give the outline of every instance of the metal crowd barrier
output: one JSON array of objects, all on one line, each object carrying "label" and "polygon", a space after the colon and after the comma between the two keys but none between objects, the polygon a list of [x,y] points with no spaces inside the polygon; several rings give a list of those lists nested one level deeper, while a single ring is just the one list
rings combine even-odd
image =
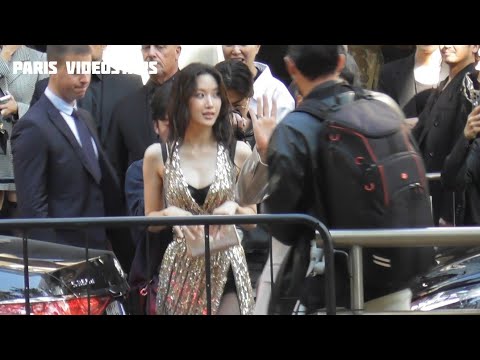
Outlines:
[{"label": "metal crowd barrier", "polygon": [[[327,314],[334,315],[336,311],[333,242],[329,232],[325,225],[318,220],[310,216],[302,214],[284,214],[280,215],[237,215],[231,216],[209,215],[203,215],[183,217],[113,217],[91,218],[68,218],[46,219],[18,219],[0,220],[0,229],[23,229],[24,284],[25,304],[25,313],[30,315],[30,296],[28,256],[28,230],[35,228],[63,228],[84,229],[90,227],[126,227],[142,225],[148,226],[153,225],[173,226],[178,225],[205,225],[206,269],[207,313],[211,315],[210,251],[208,233],[208,225],[259,224],[294,223],[307,225],[319,234],[325,251],[325,264],[326,286],[325,297]],[[87,234],[85,231],[85,255],[87,263],[89,259],[89,246]],[[87,286],[87,296],[90,300],[90,295]],[[90,315],[90,301],[89,302],[88,313]]]},{"label": "metal crowd barrier", "polygon": [[[289,214],[273,215],[262,214],[258,215],[246,215],[224,216],[202,215],[186,217],[120,217],[86,218],[30,219],[18,219],[0,220],[0,229],[24,229],[23,242],[25,307],[26,314],[30,314],[29,273],[28,260],[28,230],[34,228],[68,228],[81,229],[91,226],[114,227],[126,227],[142,225],[146,226],[155,225],[171,226],[178,225],[205,225],[205,247],[207,306],[207,313],[211,315],[211,301],[210,256],[208,225],[272,224],[279,223],[303,223],[316,231],[316,239],[319,246],[323,247],[325,252],[325,266],[326,286],[325,297],[327,314],[336,314],[333,243],[340,247],[351,247],[352,283],[351,300],[352,310],[362,310],[364,305],[363,286],[362,247],[400,247],[480,245],[480,228],[473,227],[449,228],[362,230],[335,230],[329,231],[322,222],[310,216],[302,214]],[[440,173],[430,173],[426,175],[429,181],[440,180]],[[85,232],[85,257],[88,264],[89,247],[88,238]],[[270,269],[272,288],[274,283],[272,264],[271,260]],[[270,240],[270,259],[272,259],[272,244]],[[147,249],[149,249],[149,237],[147,237]],[[87,296],[90,296],[87,287]],[[147,262],[149,257],[147,253]]]},{"label": "metal crowd barrier", "polygon": [[[432,173],[427,173],[426,176],[429,181],[441,181],[441,172],[436,172]],[[455,205],[456,201],[455,196],[455,191],[453,191],[452,194],[452,208],[453,222],[453,226],[456,226],[456,210]]]},{"label": "metal crowd barrier", "polygon": [[[470,246],[475,245],[480,246],[480,227],[435,227],[437,228],[392,229],[370,230],[330,230],[335,246],[340,247],[350,247],[352,250],[350,254],[350,258],[352,269],[351,304],[352,310],[357,311],[363,310],[364,304],[363,271],[362,247],[411,247],[434,246]],[[318,236],[316,240],[319,246],[323,246],[322,239]]]},{"label": "metal crowd barrier", "polygon": [[[351,307],[353,311],[363,311],[364,305],[363,264],[362,247],[411,247],[434,246],[465,246],[480,245],[480,228],[476,227],[436,227],[421,229],[417,228],[409,229],[389,229],[367,230],[330,230],[335,246],[340,247],[347,247],[351,248],[350,257],[350,263],[352,271],[351,292]],[[441,181],[441,172],[434,173],[427,173],[426,176],[429,181]],[[453,213],[455,217],[455,194],[453,191]],[[317,236],[316,240],[319,246],[323,246],[321,238]]]}]

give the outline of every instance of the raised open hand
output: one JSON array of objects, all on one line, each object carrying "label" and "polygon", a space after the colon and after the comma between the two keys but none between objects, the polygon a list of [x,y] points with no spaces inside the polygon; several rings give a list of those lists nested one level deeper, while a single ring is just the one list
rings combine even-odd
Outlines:
[{"label": "raised open hand", "polygon": [[270,111],[268,97],[265,95],[257,99],[257,114],[250,110],[250,114],[252,121],[253,128],[257,149],[263,162],[266,162],[266,153],[271,136],[277,124],[276,118],[277,114],[277,104],[275,99],[272,99],[272,107]]}]

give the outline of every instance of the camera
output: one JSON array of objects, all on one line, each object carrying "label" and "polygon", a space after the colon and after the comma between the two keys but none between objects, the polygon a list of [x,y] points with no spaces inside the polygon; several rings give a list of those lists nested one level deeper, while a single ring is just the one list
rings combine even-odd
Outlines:
[{"label": "camera", "polygon": [[2,105],[7,103],[12,97],[11,95],[6,95],[2,97],[0,97],[0,104]]}]

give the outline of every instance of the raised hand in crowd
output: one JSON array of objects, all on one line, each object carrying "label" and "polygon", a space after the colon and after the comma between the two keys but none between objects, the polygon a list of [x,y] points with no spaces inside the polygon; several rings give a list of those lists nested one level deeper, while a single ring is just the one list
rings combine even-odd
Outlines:
[{"label": "raised hand in crowd", "polygon": [[266,156],[269,140],[277,124],[277,103],[275,99],[272,99],[272,104],[271,111],[267,96],[265,94],[257,99],[257,111],[256,115],[252,110],[249,111],[252,121],[253,128],[257,149],[261,158],[262,162],[266,163]]}]

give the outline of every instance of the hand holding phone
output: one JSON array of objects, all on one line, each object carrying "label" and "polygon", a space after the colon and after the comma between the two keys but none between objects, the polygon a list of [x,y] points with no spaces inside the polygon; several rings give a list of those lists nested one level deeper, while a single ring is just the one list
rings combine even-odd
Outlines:
[{"label": "hand holding phone", "polygon": [[8,95],[6,95],[2,97],[0,97],[0,105],[3,105],[9,102],[12,97],[10,94]]}]

